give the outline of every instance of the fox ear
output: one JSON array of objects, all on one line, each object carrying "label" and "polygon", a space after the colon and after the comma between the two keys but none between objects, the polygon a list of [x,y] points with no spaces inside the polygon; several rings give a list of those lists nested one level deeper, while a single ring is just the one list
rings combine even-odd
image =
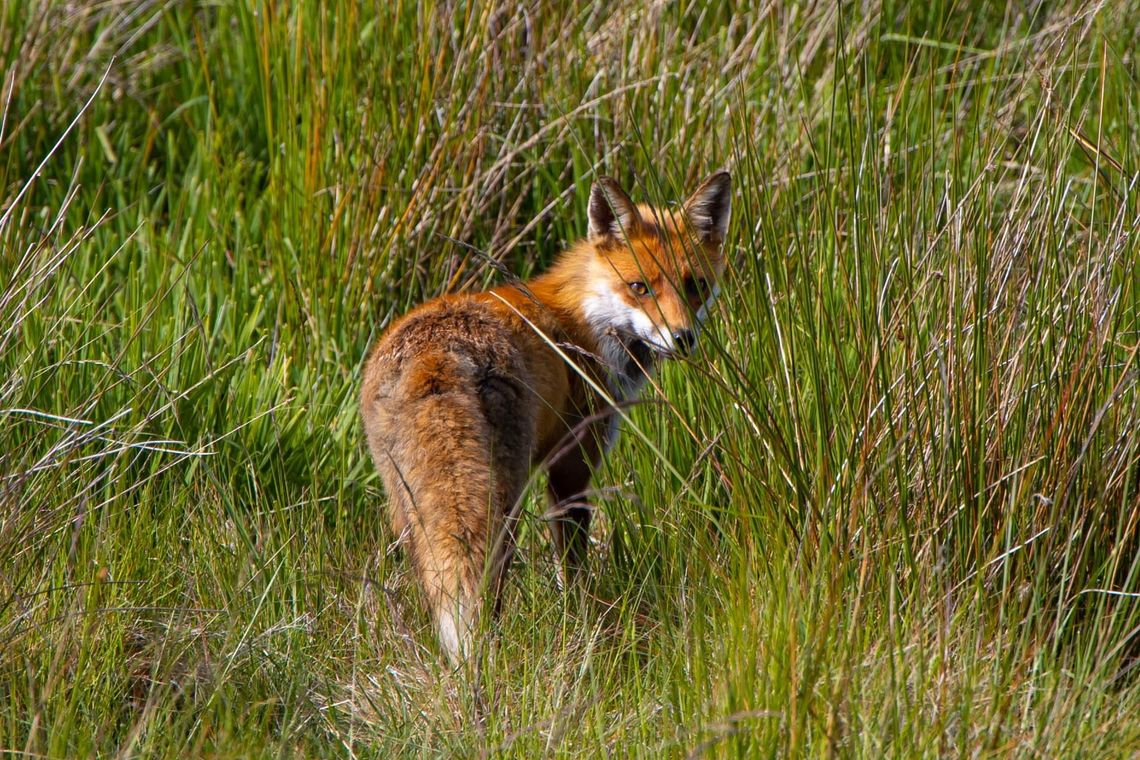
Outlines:
[{"label": "fox ear", "polygon": [[726,238],[731,208],[731,174],[727,171],[720,171],[708,177],[686,201],[684,207],[701,243],[715,245],[721,245]]},{"label": "fox ear", "polygon": [[635,205],[613,178],[603,176],[598,178],[591,189],[588,211],[589,222],[588,233],[591,239],[609,236],[620,238],[640,226],[641,220]]}]

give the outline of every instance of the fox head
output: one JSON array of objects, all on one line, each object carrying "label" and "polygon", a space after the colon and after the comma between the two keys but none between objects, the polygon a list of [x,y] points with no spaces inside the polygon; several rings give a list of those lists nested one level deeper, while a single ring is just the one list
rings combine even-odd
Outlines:
[{"label": "fox head", "polygon": [[718,284],[725,268],[723,248],[730,216],[731,178],[726,170],[708,177],[679,207],[661,208],[634,204],[613,178],[601,177],[592,187],[589,204],[589,234],[587,246],[593,254],[585,277],[582,307],[586,320],[599,338],[604,356],[613,367],[624,367],[631,358],[639,364],[651,363],[655,357],[686,354],[694,348],[702,325],[719,290]]}]

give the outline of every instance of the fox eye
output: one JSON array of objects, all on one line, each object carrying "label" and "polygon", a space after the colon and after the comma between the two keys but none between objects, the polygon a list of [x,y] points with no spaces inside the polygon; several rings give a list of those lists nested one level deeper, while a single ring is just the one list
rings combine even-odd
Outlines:
[{"label": "fox eye", "polygon": [[629,286],[632,292],[639,297],[644,297],[650,294],[650,288],[644,283],[639,281],[629,283]]},{"label": "fox eye", "polygon": [[684,282],[686,298],[705,301],[712,292],[707,279],[700,277],[687,277]]}]

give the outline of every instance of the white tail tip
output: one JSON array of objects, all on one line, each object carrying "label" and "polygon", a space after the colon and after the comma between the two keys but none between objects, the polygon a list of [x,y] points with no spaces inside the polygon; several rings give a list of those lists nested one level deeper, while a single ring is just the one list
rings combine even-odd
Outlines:
[{"label": "white tail tip", "polygon": [[437,625],[438,637],[442,648],[448,659],[454,666],[467,659],[472,649],[475,616],[473,606],[460,600],[456,605],[440,610],[437,619]]}]

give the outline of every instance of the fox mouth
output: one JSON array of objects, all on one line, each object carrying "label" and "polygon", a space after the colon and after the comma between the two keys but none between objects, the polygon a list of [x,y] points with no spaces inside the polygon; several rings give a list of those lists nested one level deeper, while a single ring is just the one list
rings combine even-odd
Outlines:
[{"label": "fox mouth", "polygon": [[622,377],[627,381],[639,384],[654,367],[658,359],[665,356],[659,348],[639,338],[631,336],[622,343],[628,357],[618,371]]},{"label": "fox mouth", "polygon": [[680,356],[679,352],[674,349],[663,347],[640,338],[635,337],[626,345],[632,360],[648,368],[658,359],[670,359]]},{"label": "fox mouth", "polygon": [[638,334],[630,334],[625,344],[632,357],[640,361],[652,361],[656,359],[681,359],[687,357],[695,351],[697,342],[695,331],[685,330],[674,334],[673,340],[667,346],[661,341],[650,339]]}]

